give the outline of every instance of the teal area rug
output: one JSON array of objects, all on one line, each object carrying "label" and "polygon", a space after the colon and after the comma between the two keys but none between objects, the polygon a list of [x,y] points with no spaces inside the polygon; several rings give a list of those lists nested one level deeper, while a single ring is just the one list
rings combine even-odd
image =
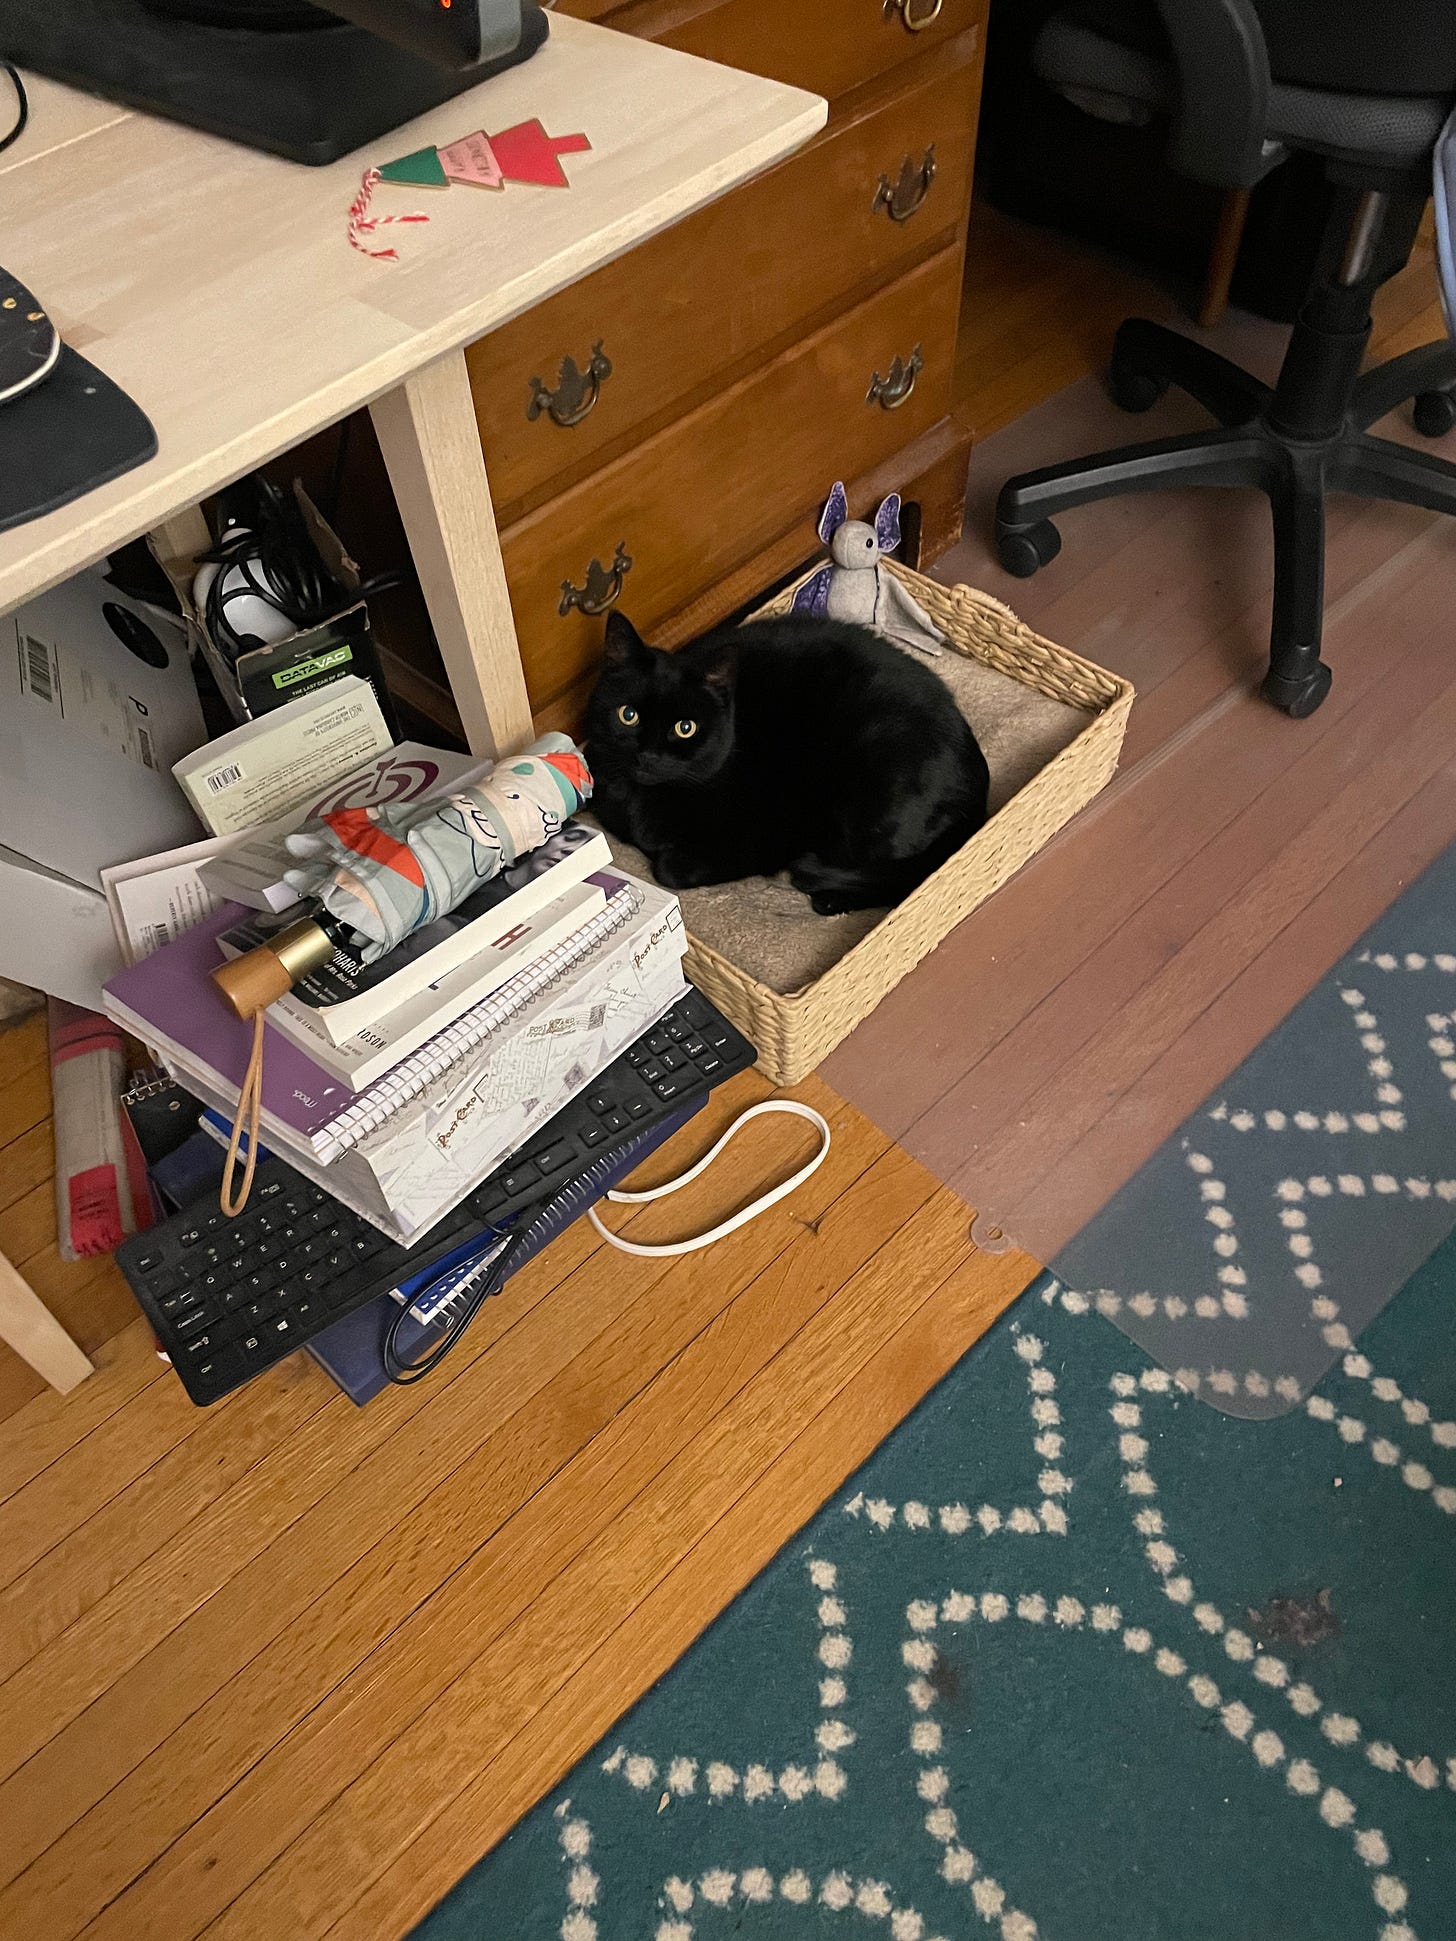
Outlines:
[{"label": "teal area rug", "polygon": [[1276,1420],[1243,1421],[1206,1407],[1084,1301],[1067,1305],[1050,1277],[1038,1282],[650,1694],[422,1924],[421,1941],[718,1941],[729,1936],[1119,1941],[1451,1941],[1456,1923],[1456,1241],[1448,1239],[1296,1409]]}]

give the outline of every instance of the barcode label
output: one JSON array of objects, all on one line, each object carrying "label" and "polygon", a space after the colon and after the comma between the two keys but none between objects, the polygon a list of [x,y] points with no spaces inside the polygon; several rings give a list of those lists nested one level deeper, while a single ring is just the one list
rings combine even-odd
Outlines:
[{"label": "barcode label", "polygon": [[142,955],[148,955],[171,941],[169,926],[160,920],[141,925]]},{"label": "barcode label", "polygon": [[23,685],[27,691],[47,704],[53,704],[55,699],[55,685],[51,658],[48,646],[32,637],[21,635]]},{"label": "barcode label", "polygon": [[138,725],[137,730],[138,741],[141,758],[145,766],[154,771],[158,768],[151,738],[146,728]]},{"label": "barcode label", "polygon": [[243,778],[240,765],[232,764],[208,774],[205,779],[206,787],[214,794],[220,793],[231,787]]}]

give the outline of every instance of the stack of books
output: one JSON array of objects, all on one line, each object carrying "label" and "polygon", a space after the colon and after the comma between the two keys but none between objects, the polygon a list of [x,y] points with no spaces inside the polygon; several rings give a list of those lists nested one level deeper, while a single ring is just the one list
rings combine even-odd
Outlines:
[{"label": "stack of books", "polygon": [[[401,1245],[418,1239],[665,1013],[686,989],[681,964],[686,939],[676,898],[615,868],[604,837],[570,821],[550,842],[371,967],[341,953],[266,1012],[260,1139],[268,1148]],[[236,1019],[208,975],[225,956],[243,952],[288,923],[256,836],[231,885],[242,898],[219,903],[179,935],[115,976],[106,987],[108,1013],[152,1048],[178,1082],[214,1110],[213,1127],[230,1124],[248,1059],[253,1028]],[[227,856],[206,861],[212,891],[228,890]]]}]

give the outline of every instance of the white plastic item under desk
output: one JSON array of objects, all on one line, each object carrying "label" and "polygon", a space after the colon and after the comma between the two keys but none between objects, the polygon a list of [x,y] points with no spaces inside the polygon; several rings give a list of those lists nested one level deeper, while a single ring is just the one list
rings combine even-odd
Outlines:
[{"label": "white plastic item under desk", "polygon": [[[548,41],[537,56],[324,169],[305,168],[27,76],[32,118],[23,136],[0,157],[0,259],[44,304],[66,341],[122,386],[153,420],[160,450],[148,463],[51,514],[0,535],[0,614],[150,530],[177,554],[198,540],[197,502],[362,405],[370,406],[460,716],[473,751],[496,755],[530,737],[530,714],[463,351],[473,341],[786,155],[825,125],[822,98],[553,13]],[[399,262],[374,261],[349,246],[346,217],[364,169],[424,146],[538,117],[552,135],[586,132],[593,148],[568,160],[569,190],[510,184],[504,191],[377,189],[376,208],[426,212],[431,222],[374,232],[398,246]],[[0,1335],[59,1386],[83,1370],[37,1350],[56,1326],[8,1263],[0,1284]]]}]

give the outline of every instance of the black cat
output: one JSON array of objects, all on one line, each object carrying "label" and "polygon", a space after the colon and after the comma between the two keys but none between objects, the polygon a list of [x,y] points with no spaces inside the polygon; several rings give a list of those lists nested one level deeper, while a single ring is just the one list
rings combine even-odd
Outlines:
[{"label": "black cat", "polygon": [[987,814],[988,769],[983,753],[948,690],[929,668],[862,627],[793,614],[714,632],[674,654],[647,646],[625,616],[608,616],[604,667],[587,713],[588,756],[596,784],[591,808],[606,829],[645,852],[661,885],[681,889],[786,870],[820,915],[892,905],[903,899],[981,826]]}]

